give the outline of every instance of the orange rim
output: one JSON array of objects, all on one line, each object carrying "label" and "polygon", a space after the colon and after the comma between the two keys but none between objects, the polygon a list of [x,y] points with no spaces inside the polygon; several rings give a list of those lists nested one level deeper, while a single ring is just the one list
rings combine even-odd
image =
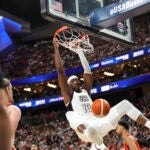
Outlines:
[{"label": "orange rim", "polygon": [[[57,30],[54,34],[54,37],[55,39],[57,35],[64,30],[69,29],[69,27],[67,26],[63,26]],[[84,39],[88,38],[88,34],[86,34],[84,33],[83,37],[80,38],[80,40],[84,40]]]},{"label": "orange rim", "polygon": [[57,35],[64,30],[68,29],[70,27],[64,26],[60,28],[55,32],[54,37],[55,39]]},{"label": "orange rim", "polygon": [[88,38],[88,35],[84,33],[83,37],[81,38],[80,39],[80,40],[84,40],[84,39]]}]

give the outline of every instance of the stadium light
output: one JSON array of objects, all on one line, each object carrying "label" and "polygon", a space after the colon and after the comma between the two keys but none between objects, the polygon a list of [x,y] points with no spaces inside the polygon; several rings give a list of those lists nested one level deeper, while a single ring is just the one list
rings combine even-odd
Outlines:
[{"label": "stadium light", "polygon": [[24,88],[24,92],[25,91],[31,92],[31,88]]},{"label": "stadium light", "polygon": [[48,82],[47,86],[53,88],[57,88],[57,86],[53,84],[49,83]]},{"label": "stadium light", "polygon": [[114,73],[104,71],[106,72],[102,73],[107,76],[114,76]]},{"label": "stadium light", "polygon": [[82,81],[84,81],[84,79],[82,78],[79,79]]}]

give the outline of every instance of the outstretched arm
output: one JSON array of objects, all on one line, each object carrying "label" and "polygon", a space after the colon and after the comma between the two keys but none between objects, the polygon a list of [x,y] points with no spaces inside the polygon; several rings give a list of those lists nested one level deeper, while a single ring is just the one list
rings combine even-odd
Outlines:
[{"label": "outstretched arm", "polygon": [[53,40],[53,44],[55,53],[54,60],[55,58],[55,67],[58,74],[58,78],[60,89],[61,87],[61,92],[64,97],[64,103],[67,104],[70,102],[71,96],[72,93],[70,92],[72,92],[67,82],[66,74],[65,74],[62,62],[60,56],[59,50],[58,47],[59,47],[57,42],[54,38]]},{"label": "outstretched arm", "polygon": [[84,87],[87,91],[90,96],[90,91],[92,87],[93,81],[93,79],[90,67],[88,62],[83,52],[80,50],[79,52],[78,50],[78,55],[79,57],[84,70],[84,76],[83,74],[84,82]]}]

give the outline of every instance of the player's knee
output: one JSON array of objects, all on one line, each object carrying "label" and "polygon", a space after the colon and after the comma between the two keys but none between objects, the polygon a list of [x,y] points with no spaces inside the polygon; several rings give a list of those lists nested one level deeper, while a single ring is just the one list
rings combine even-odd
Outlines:
[{"label": "player's knee", "polygon": [[121,117],[127,113],[128,111],[132,109],[132,105],[129,101],[125,99],[126,100],[122,100],[119,104],[115,105],[117,106],[115,107],[117,112],[120,116]]},{"label": "player's knee", "polygon": [[87,127],[83,124],[81,124],[77,126],[77,131],[81,133],[83,133],[86,128]]},{"label": "player's knee", "polygon": [[125,99],[120,102],[127,104],[125,103],[129,103],[129,101]]},{"label": "player's knee", "polygon": [[121,101],[122,106],[127,107],[132,107],[132,104],[127,100],[125,99]]}]

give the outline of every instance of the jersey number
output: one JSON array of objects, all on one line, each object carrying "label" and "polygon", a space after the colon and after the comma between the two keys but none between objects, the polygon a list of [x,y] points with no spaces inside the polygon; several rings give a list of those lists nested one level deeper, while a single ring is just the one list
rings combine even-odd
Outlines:
[{"label": "jersey number", "polygon": [[82,104],[82,106],[84,110],[85,113],[91,112],[91,105],[89,103],[86,103]]}]

